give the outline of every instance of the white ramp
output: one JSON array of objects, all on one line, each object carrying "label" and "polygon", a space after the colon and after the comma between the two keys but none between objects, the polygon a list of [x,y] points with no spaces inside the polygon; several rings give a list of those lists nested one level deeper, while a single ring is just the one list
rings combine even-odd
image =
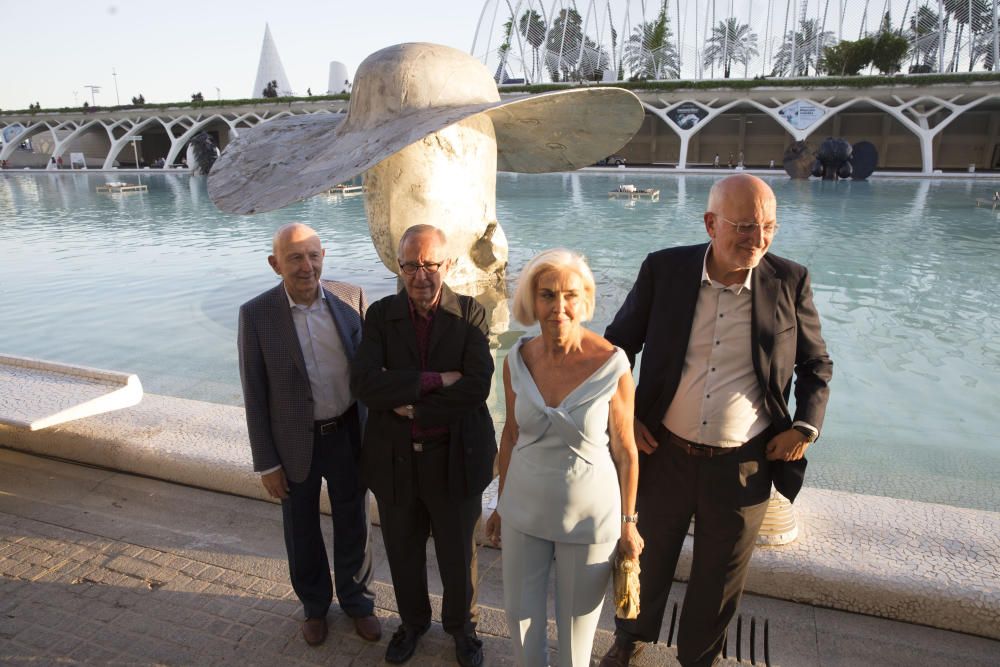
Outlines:
[{"label": "white ramp", "polygon": [[0,423],[21,429],[35,431],[70,421],[131,406],[139,403],[143,395],[141,383],[136,375],[57,363],[15,356],[0,355]]}]

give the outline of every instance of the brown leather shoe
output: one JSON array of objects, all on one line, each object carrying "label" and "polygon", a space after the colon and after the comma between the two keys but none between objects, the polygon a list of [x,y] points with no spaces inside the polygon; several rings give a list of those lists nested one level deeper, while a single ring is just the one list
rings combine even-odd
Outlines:
[{"label": "brown leather shoe", "polygon": [[617,635],[616,634],[614,642],[599,664],[599,667],[628,667],[632,658],[640,654],[645,644]]},{"label": "brown leather shoe", "polygon": [[377,616],[373,615],[362,617],[357,617],[353,619],[356,632],[361,638],[371,642],[376,642],[380,640],[381,636],[381,625]]},{"label": "brown leather shoe", "polygon": [[306,643],[313,647],[323,643],[327,637],[328,629],[327,621],[324,616],[319,618],[307,618],[302,625],[302,633]]}]

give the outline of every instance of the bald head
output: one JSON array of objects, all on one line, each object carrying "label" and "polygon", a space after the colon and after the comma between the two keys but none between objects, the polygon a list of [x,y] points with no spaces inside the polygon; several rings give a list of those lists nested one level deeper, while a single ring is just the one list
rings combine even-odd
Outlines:
[{"label": "bald head", "polygon": [[757,202],[771,207],[769,214],[773,217],[775,206],[775,196],[769,185],[761,179],[750,174],[735,174],[718,180],[711,188],[708,199],[707,211],[724,215],[726,207],[731,205],[741,206],[751,202]]},{"label": "bald head", "polygon": [[292,222],[281,226],[275,232],[272,238],[272,254],[279,255],[281,247],[290,242],[299,242],[314,237],[319,242],[318,234],[309,226],[299,222]]},{"label": "bald head", "polygon": [[705,228],[713,242],[706,263],[710,277],[726,285],[736,284],[746,279],[748,271],[756,267],[768,250],[777,228],[775,195],[769,186],[760,178],[747,174],[736,174],[717,181],[711,189],[704,218]]},{"label": "bald head", "polygon": [[309,306],[319,294],[319,284],[325,252],[321,245],[319,237],[315,230],[304,224],[295,222],[284,225],[277,230],[272,239],[272,254],[268,257],[268,261],[274,272],[281,276],[287,293],[296,303]]}]

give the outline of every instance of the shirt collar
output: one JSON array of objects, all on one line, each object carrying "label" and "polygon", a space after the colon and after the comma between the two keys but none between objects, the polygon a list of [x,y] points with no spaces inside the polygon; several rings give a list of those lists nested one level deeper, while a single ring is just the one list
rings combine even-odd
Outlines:
[{"label": "shirt collar", "polygon": [[319,284],[317,285],[318,297],[310,306],[304,306],[296,303],[287,291],[287,287],[283,285],[283,288],[290,308],[302,310],[312,310],[318,307],[322,300],[325,300],[325,292]]},{"label": "shirt collar", "polygon": [[421,315],[417,310],[411,298],[407,297],[407,301],[411,318],[412,319],[420,317],[426,320],[429,320],[433,318],[441,302],[441,294],[439,293],[438,297],[434,304],[428,309],[428,313],[425,315]]},{"label": "shirt collar", "polygon": [[712,245],[709,241],[703,260],[701,283],[704,286],[711,286],[722,289],[730,288],[735,294],[739,294],[745,289],[750,292],[751,288],[751,281],[753,270],[752,268],[748,270],[745,280],[741,283],[736,285],[725,285],[710,278],[707,269],[707,258]]}]

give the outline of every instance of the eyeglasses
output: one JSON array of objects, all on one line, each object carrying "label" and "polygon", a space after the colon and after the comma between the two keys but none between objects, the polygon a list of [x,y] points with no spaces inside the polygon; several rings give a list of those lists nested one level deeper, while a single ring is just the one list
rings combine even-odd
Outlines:
[{"label": "eyeglasses", "polygon": [[779,227],[779,223],[769,223],[762,225],[757,223],[743,222],[737,222],[731,221],[717,214],[714,214],[721,220],[735,227],[738,234],[745,235],[750,235],[756,233],[759,229],[764,236],[771,236],[776,232]]},{"label": "eyeglasses", "polygon": [[426,273],[431,274],[437,273],[444,262],[431,262],[420,264],[421,263],[409,262],[407,263],[399,262],[399,265],[403,273],[411,276],[416,274],[418,270],[423,269]]}]

